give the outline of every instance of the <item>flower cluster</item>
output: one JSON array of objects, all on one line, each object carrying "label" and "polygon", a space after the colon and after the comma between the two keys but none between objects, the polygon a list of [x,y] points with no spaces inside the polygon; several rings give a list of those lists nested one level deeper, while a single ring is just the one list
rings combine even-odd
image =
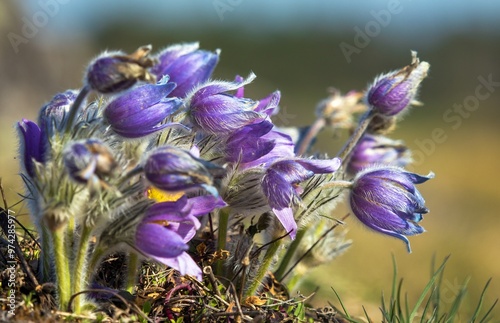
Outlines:
[{"label": "flower cluster", "polygon": [[[246,79],[236,75],[234,81],[215,81],[211,78],[219,59],[219,52],[200,50],[197,43],[172,45],[152,56],[150,46],[142,47],[129,56],[121,52],[106,52],[91,62],[86,72],[84,85],[80,91],[71,90],[58,94],[41,109],[37,123],[23,119],[19,124],[23,176],[32,216],[40,235],[42,250],[40,273],[42,281],[57,281],[60,307],[66,307],[71,295],[85,289],[102,260],[113,251],[126,252],[129,258],[128,277],[132,277],[141,259],[152,259],[201,281],[203,267],[213,265],[217,275],[230,277],[250,275],[254,280],[242,280],[242,292],[249,297],[260,288],[260,281],[276,263],[275,256],[285,254],[288,244],[319,239],[328,229],[335,203],[342,190],[349,189],[352,213],[371,229],[404,240],[410,250],[407,236],[424,232],[417,223],[427,211],[422,197],[414,185],[430,179],[401,169],[410,161],[408,150],[402,143],[383,137],[400,112],[410,103],[428,68],[428,63],[420,63],[415,55],[411,66],[379,78],[367,92],[367,105],[362,104],[360,92],[351,92],[344,96],[337,92],[332,98],[322,101],[315,124],[302,130],[278,128],[271,118],[278,113],[281,94],[278,90],[258,101],[245,96],[245,87],[256,78],[252,73]],[[307,156],[319,131],[330,127],[334,129],[349,128],[354,133],[336,158]],[[330,246],[335,252],[321,250],[330,247],[324,243],[316,255],[330,255],[309,263],[324,263],[346,247]],[[284,256],[276,271],[278,279],[284,278],[291,256]],[[74,309],[79,312],[86,300],[77,296]],[[100,97],[94,102],[86,102],[90,91]],[[354,131],[355,115],[365,111]],[[135,281],[128,279],[124,287],[132,291]],[[349,245],[336,237],[329,239],[343,246]],[[230,255],[227,259],[220,255],[227,249]],[[257,241],[267,247],[256,250]],[[246,259],[251,252],[252,264]]]}]

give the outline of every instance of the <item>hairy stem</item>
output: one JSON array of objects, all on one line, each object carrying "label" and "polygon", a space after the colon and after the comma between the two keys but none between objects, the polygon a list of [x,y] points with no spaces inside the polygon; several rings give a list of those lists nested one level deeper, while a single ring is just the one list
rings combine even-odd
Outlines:
[{"label": "hairy stem", "polygon": [[[226,246],[227,233],[229,216],[229,208],[222,208],[219,212],[218,235],[217,246],[217,250],[220,251],[225,250]],[[217,275],[223,275],[223,260],[217,260],[215,271]]]},{"label": "hairy stem", "polygon": [[266,251],[263,259],[259,267],[256,275],[252,281],[249,287],[245,292],[245,297],[253,296],[257,292],[269,270],[272,263],[275,255],[282,243],[283,239],[278,239],[270,244]]},{"label": "hairy stem", "polygon": [[291,244],[286,248],[286,252],[278,268],[275,272],[274,274],[277,280],[281,281],[285,272],[285,271],[289,265],[290,261],[291,261],[307,230],[306,228],[300,228],[297,233],[295,240],[293,240]]},{"label": "hairy stem", "polygon": [[[87,258],[88,257],[89,243],[92,229],[87,226],[84,226],[82,232],[76,252],[77,252],[76,257],[75,267],[73,268],[75,275],[75,280],[73,286],[72,293],[74,294],[80,292],[88,286],[84,286],[86,282]],[[82,307],[82,296],[76,296],[74,303],[74,312],[79,313]]]},{"label": "hairy stem", "polygon": [[133,252],[129,254],[127,272],[125,284],[125,290],[129,292],[131,294],[133,294],[137,278],[138,269],[141,263],[137,254]]},{"label": "hairy stem", "polygon": [[90,91],[90,89],[88,86],[84,86],[80,91],[78,95],[72,105],[70,109],[69,113],[64,129],[64,133],[67,134],[69,133],[73,126],[76,118],[81,105]]},{"label": "hairy stem", "polygon": [[300,156],[307,152],[310,148],[311,144],[314,139],[324,127],[326,123],[324,118],[320,117],[310,126],[306,134],[303,139],[302,139],[298,148],[296,152],[296,155]]},{"label": "hairy stem", "polygon": [[341,150],[337,155],[342,161],[342,165],[345,166],[348,162],[351,152],[365,132],[376,113],[371,109],[366,112],[361,118],[357,128],[356,128],[354,132]]},{"label": "hairy stem", "polygon": [[61,229],[52,232],[52,237],[53,241],[55,262],[55,268],[57,280],[57,286],[59,302],[59,309],[63,310],[67,310],[67,307],[71,293],[71,279],[70,272],[68,255],[66,254],[65,239],[65,230]]}]

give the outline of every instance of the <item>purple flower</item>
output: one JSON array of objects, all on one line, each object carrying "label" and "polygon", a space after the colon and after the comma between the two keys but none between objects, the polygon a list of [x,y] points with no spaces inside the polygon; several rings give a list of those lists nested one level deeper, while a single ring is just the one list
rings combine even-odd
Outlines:
[{"label": "purple flower", "polygon": [[173,90],[170,96],[184,97],[187,93],[197,85],[206,82],[212,74],[218,62],[219,58],[218,52],[214,53],[202,50],[197,50],[197,44],[187,44],[183,45],[175,45],[164,50],[158,57],[159,63],[153,67],[152,72],[159,78],[168,75],[172,81],[176,83],[177,87]]},{"label": "purple flower", "polygon": [[145,84],[132,89],[110,102],[104,111],[104,115],[114,132],[126,138],[138,138],[148,135],[172,125],[171,123],[167,123],[161,124],[161,122],[178,110],[183,102],[177,98],[166,98],[175,87],[175,83],[168,82],[168,77],[164,77],[158,84]]},{"label": "purple flower", "polygon": [[226,141],[225,149],[226,151],[226,160],[235,163],[247,163],[255,160],[269,153],[275,146],[274,140],[265,138],[262,137],[271,131],[273,127],[272,123],[266,120],[256,124],[248,125],[232,133]]},{"label": "purple flower", "polygon": [[127,55],[121,52],[116,52],[108,53],[106,52],[92,62],[88,68],[86,78],[87,83],[90,88],[101,93],[115,93],[129,88],[135,84],[138,80],[149,81],[154,81],[154,76],[151,75],[147,69],[153,65],[153,61],[147,56],[151,50],[151,46],[142,46],[134,54]]},{"label": "purple flower", "polygon": [[88,140],[73,143],[64,150],[63,155],[64,164],[67,171],[71,178],[80,183],[89,183],[87,182],[97,183],[105,176],[109,175],[116,165],[115,161],[110,151],[100,140],[94,139],[86,139]]},{"label": "purple flower", "polygon": [[234,131],[248,125],[261,122],[266,119],[267,114],[254,111],[255,106],[259,103],[248,99],[240,98],[224,93],[225,92],[237,89],[253,80],[255,76],[251,75],[245,82],[212,82],[199,88],[192,94],[188,100],[188,114],[194,126],[206,133],[220,135],[228,135]]},{"label": "purple flower", "polygon": [[184,150],[171,146],[165,146],[156,149],[149,155],[144,165],[144,172],[147,180],[154,186],[162,190],[169,191],[184,191],[194,189],[204,188],[210,192],[214,192],[212,187],[214,178],[220,176],[224,173],[224,169],[201,159],[195,157],[190,153]]},{"label": "purple flower", "polygon": [[420,193],[415,186],[428,180],[434,176],[431,172],[427,177],[408,172],[401,168],[393,166],[373,166],[362,171],[355,176],[350,196],[350,205],[353,213],[364,224],[375,231],[401,239],[406,243],[408,252],[411,252],[410,244],[406,236],[419,234],[425,231],[417,223],[423,219],[422,214],[428,213],[424,200]]},{"label": "purple flower", "polygon": [[24,167],[27,174],[31,177],[35,177],[35,170],[33,161],[43,163],[45,160],[45,150],[43,138],[45,137],[43,130],[41,130],[37,124],[31,121],[26,119],[22,119],[22,121],[18,123],[18,128],[22,137],[22,140],[20,140],[21,152]]},{"label": "purple flower", "polygon": [[426,62],[420,62],[416,55],[416,52],[412,52],[412,63],[402,69],[377,77],[374,82],[370,87],[367,94],[367,102],[372,107],[380,114],[387,116],[393,116],[399,113],[407,107],[414,98],[421,82],[427,75],[429,64]]},{"label": "purple flower", "polygon": [[[43,131],[49,138],[53,136],[55,132],[61,131],[66,121],[70,109],[78,94],[78,92],[73,90],[68,90],[64,92],[56,94],[52,99],[52,100],[42,107],[39,113],[38,119],[38,123]],[[45,137],[44,141],[47,139]]]},{"label": "purple flower", "polygon": [[197,230],[201,225],[197,218],[225,205],[221,199],[210,196],[201,196],[190,198],[184,196],[174,202],[167,202],[157,203],[153,205],[147,210],[144,218],[137,228],[135,244],[137,248],[150,257],[179,271],[182,275],[189,274],[201,280],[201,270],[186,252],[189,248],[187,244],[194,236]]},{"label": "purple flower", "polygon": [[273,163],[266,171],[261,183],[264,195],[266,196],[269,205],[287,232],[291,232],[290,235],[293,240],[296,234],[297,225],[294,219],[292,207],[297,204],[300,199],[297,189],[297,184],[310,178],[316,174],[331,173],[336,171],[340,166],[340,160],[336,158],[329,160],[323,160],[303,159],[298,158],[283,160]]},{"label": "purple flower", "polygon": [[400,141],[396,141],[380,135],[375,135],[365,134],[357,144],[352,153],[347,168],[349,173],[354,174],[371,165],[379,164],[403,167],[407,165],[411,160],[409,151],[405,145]]},{"label": "purple flower", "polygon": [[[279,108],[278,104],[280,100],[281,96],[281,91],[275,91],[264,98],[258,101],[257,105],[253,111],[266,113],[269,116],[275,115],[279,112]],[[241,86],[236,90],[235,97],[240,98],[244,98],[244,86]],[[239,83],[244,81],[243,76],[237,75],[234,82]]]}]

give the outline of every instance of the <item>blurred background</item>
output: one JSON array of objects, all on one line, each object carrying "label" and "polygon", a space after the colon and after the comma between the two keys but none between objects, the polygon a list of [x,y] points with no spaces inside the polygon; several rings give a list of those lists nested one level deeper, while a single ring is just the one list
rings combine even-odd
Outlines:
[{"label": "blurred background", "polygon": [[[471,277],[465,310],[472,311],[487,279],[494,278],[486,297],[489,306],[500,294],[500,177],[498,169],[500,152],[500,1],[396,1],[336,1],[320,0],[299,2],[254,0],[156,1],[41,0],[23,2],[10,0],[0,2],[0,175],[10,203],[18,201],[22,186],[18,172],[16,122],[22,118],[36,120],[38,109],[56,93],[82,85],[83,71],[90,60],[104,49],[122,49],[129,53],[141,45],[150,44],[157,50],[175,42],[200,41],[202,49],[222,49],[221,60],[215,72],[215,78],[233,79],[235,74],[246,75],[253,70],[258,78],[247,90],[247,96],[258,99],[277,89],[281,89],[283,117],[276,120],[281,125],[304,125],[313,122],[315,104],[328,95],[328,88],[334,87],[344,92],[354,89],[364,90],[376,75],[407,65],[410,61],[410,50],[417,50],[420,58],[431,63],[430,75],[423,83],[419,98],[425,105],[414,108],[391,137],[403,139],[414,152],[415,160],[412,170],[425,174],[432,170],[437,178],[419,187],[431,211],[422,223],[428,232],[411,238],[413,253],[408,255],[402,241],[381,236],[365,229],[352,218],[347,219],[348,237],[355,242],[348,252],[327,266],[316,268],[300,288],[300,293],[307,294],[320,287],[312,301],[318,307],[337,302],[331,288],[337,289],[351,313],[361,314],[363,304],[371,315],[377,316],[381,291],[389,295],[392,276],[391,253],[395,256],[411,304],[415,302],[429,277],[432,257],[438,262],[450,254],[443,284],[443,301],[451,303],[466,278]],[[342,143],[326,131],[321,136],[316,148],[334,155]],[[340,218],[347,210],[340,208],[335,216]]]}]

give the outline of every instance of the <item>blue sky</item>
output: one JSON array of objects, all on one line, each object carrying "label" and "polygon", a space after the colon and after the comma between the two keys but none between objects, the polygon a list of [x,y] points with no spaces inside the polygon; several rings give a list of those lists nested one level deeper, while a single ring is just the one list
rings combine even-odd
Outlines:
[{"label": "blue sky", "polygon": [[370,21],[374,20],[373,12],[387,11],[392,4],[399,12],[390,16],[391,22],[387,27],[390,35],[407,37],[412,36],[424,37],[431,41],[448,32],[474,30],[481,33],[500,32],[500,1],[492,0],[478,0],[474,1],[460,0],[451,1],[421,0],[325,0],[294,1],[286,0],[198,0],[180,1],[158,0],[143,1],[137,0],[122,1],[118,0],[88,0],[84,1],[70,0],[40,0],[23,3],[28,17],[41,8],[41,2],[56,1],[60,2],[59,12],[51,19],[50,30],[63,34],[85,33],[104,27],[117,20],[157,27],[195,28],[210,26],[220,28],[240,28],[248,32],[268,32],[320,30],[340,32],[352,31],[357,26],[363,29]]}]

